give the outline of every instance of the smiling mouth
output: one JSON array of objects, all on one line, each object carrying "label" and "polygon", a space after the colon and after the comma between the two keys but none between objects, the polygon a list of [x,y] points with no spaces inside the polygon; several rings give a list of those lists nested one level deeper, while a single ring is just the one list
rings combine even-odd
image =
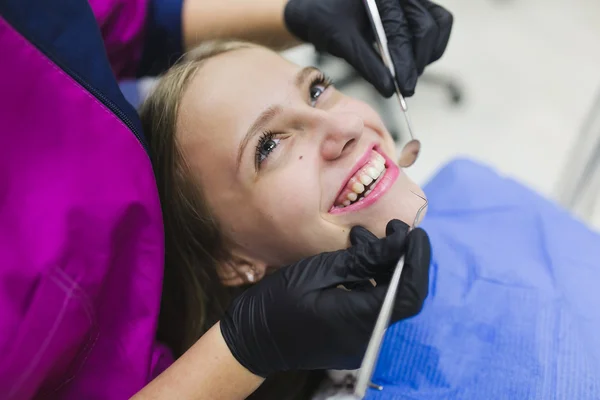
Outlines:
[{"label": "smiling mouth", "polygon": [[346,183],[345,187],[339,195],[334,203],[334,207],[338,207],[343,208],[360,201],[370,195],[373,189],[384,175],[386,170],[384,157],[374,150],[372,150],[369,159],[366,164],[357,171]]},{"label": "smiling mouth", "polygon": [[347,181],[336,198],[333,205],[330,210],[330,213],[337,213],[345,211],[355,211],[368,206],[375,202],[391,185],[399,173],[397,166],[375,148],[365,154],[361,163],[362,164]]}]

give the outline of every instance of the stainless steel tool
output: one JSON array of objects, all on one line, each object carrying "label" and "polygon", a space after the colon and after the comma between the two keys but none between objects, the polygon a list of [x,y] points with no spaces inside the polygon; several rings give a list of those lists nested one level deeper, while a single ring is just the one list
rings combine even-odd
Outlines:
[{"label": "stainless steel tool", "polygon": [[382,59],[384,64],[389,70],[392,76],[395,87],[396,96],[398,100],[405,119],[410,138],[409,142],[404,145],[398,164],[402,167],[410,167],[416,160],[420,151],[420,142],[416,140],[413,131],[411,122],[408,113],[406,101],[401,93],[396,80],[396,72],[389,51],[387,39],[377,5],[375,0],[364,0],[365,6],[371,22]]},{"label": "stainless steel tool", "polygon": [[[380,348],[387,328],[389,323],[397,292],[399,287],[400,279],[404,265],[404,257],[401,257],[396,266],[394,272],[390,281],[388,290],[378,317],[357,377],[354,393],[355,398],[360,399],[364,397],[369,386],[375,386],[370,381],[379,356]],[[414,229],[419,222],[422,214],[428,204],[427,199],[419,195],[414,194],[423,199],[424,203],[417,212],[413,223],[410,230]]]}]

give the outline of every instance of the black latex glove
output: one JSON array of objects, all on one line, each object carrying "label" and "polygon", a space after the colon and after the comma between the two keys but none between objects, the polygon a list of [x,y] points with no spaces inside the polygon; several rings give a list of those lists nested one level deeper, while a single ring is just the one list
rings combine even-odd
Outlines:
[{"label": "black latex glove", "polygon": [[[405,253],[405,263],[392,317],[393,322],[416,315],[421,309],[428,292],[430,253],[429,239],[424,230],[416,229],[407,235],[408,225],[394,219],[387,225],[387,238],[379,239],[362,227],[353,228],[350,235],[352,245],[349,249],[317,255],[278,270],[247,290],[235,300],[220,323],[222,334],[233,355],[246,368],[254,374],[265,377],[274,372],[293,370],[332,369],[354,369],[359,367],[369,341],[393,271],[400,256]],[[336,286],[368,281],[371,277],[378,282],[376,287],[364,285],[358,290],[347,291]]]},{"label": "black latex glove", "polygon": [[[326,51],[347,61],[384,96],[389,97],[395,92],[391,75],[374,49],[373,45],[375,36],[363,0],[289,0],[285,8],[284,17],[288,30],[300,39],[314,44],[318,51]],[[427,0],[376,0],[387,37],[390,54],[393,61],[400,90],[404,96],[413,96],[418,77],[427,65],[439,59],[445,50],[449,39],[453,21],[452,15],[442,7]]]}]

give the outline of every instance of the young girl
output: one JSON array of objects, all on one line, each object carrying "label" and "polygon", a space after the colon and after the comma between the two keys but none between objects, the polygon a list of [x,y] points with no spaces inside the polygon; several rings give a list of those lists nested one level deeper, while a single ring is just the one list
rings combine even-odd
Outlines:
[{"label": "young girl", "polygon": [[[143,125],[149,134],[166,226],[167,253],[166,278],[171,291],[183,294],[179,303],[163,298],[163,310],[182,310],[182,303],[197,311],[190,315],[164,312],[160,331],[172,346],[193,342],[181,333],[202,333],[223,311],[222,300],[234,286],[258,284],[279,267],[312,254],[346,248],[348,230],[359,224],[383,238],[386,221],[397,218],[410,225],[423,202],[421,189],[395,165],[396,155],[393,142],[377,113],[364,103],[339,93],[323,73],[313,68],[300,68],[264,47],[240,43],[212,43],[194,50],[162,78],[141,110]],[[558,398],[594,399],[600,397],[600,356],[596,332],[600,327],[597,316],[600,296],[595,288],[600,277],[598,236],[571,219],[566,213],[523,187],[471,162],[456,162],[443,169],[429,187],[430,206],[423,225],[432,239],[432,277],[429,296],[422,313],[389,329],[374,379],[385,390],[371,393],[372,398],[476,399],[487,398],[535,399]],[[205,325],[198,324],[197,315],[204,316]]]},{"label": "young girl", "polygon": [[[398,218],[412,225],[417,210],[424,204],[423,193],[395,164],[396,156],[393,140],[376,112],[366,104],[337,92],[323,73],[314,68],[302,69],[263,47],[240,42],[212,42],[200,46],[164,75],[140,110],[144,130],[149,135],[165,222],[166,251],[165,284],[158,337],[180,352],[184,351],[222,315],[237,287],[256,283],[272,270],[314,254],[346,248],[350,229],[358,224],[383,237],[387,221]],[[282,384],[284,391],[269,398],[283,398],[294,393],[293,384]]]}]

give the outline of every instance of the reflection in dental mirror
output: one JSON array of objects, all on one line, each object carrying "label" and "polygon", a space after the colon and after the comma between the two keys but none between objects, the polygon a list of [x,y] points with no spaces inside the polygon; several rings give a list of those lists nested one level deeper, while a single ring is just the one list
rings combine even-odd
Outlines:
[{"label": "reflection in dental mirror", "polygon": [[407,168],[413,165],[417,158],[419,154],[421,146],[419,141],[415,139],[412,139],[402,148],[400,156],[398,161],[398,165],[403,168]]}]

